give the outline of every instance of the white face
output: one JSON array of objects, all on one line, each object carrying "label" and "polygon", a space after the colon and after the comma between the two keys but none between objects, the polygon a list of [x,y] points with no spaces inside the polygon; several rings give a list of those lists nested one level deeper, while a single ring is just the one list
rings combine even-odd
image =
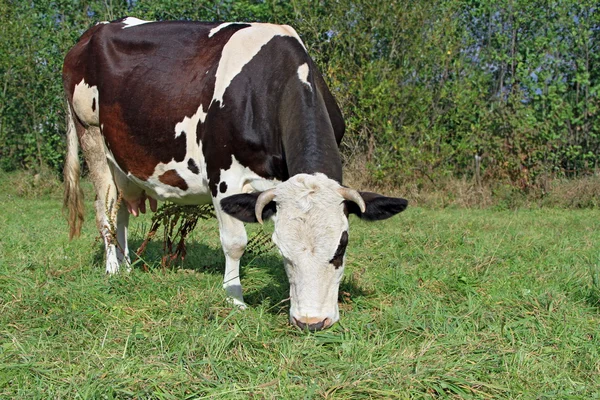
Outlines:
[{"label": "white face", "polygon": [[345,249],[348,239],[348,220],[344,212],[344,200],[337,190],[341,187],[338,183],[321,174],[312,175],[300,174],[277,186],[275,197],[277,209],[273,239],[282,254],[290,286],[290,322],[302,328],[319,329],[328,327],[339,319],[338,292],[344,269],[344,259]]}]

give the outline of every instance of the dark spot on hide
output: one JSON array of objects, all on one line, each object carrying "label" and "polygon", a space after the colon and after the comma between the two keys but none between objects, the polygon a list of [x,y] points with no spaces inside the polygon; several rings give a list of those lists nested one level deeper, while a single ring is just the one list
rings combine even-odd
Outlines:
[{"label": "dark spot on hide", "polygon": [[96,110],[96,98],[93,98],[92,104],[91,108],[92,106],[92,111],[95,112]]},{"label": "dark spot on hide", "polygon": [[159,181],[165,184],[170,186],[177,187],[184,191],[188,189],[188,186],[185,180],[178,174],[176,170],[170,170],[159,176]]},{"label": "dark spot on hide", "polygon": [[330,263],[334,265],[336,270],[337,269],[342,266],[343,262],[343,259],[348,242],[348,234],[345,230],[342,234],[338,247],[333,257],[330,261]]},{"label": "dark spot on hide", "polygon": [[222,181],[224,182],[221,182],[219,186],[219,190],[221,193],[225,193],[227,190],[227,186],[226,182]]},{"label": "dark spot on hide", "polygon": [[189,160],[188,158],[188,168],[191,172],[195,174],[199,174],[199,169],[197,165],[194,160],[190,158]]}]

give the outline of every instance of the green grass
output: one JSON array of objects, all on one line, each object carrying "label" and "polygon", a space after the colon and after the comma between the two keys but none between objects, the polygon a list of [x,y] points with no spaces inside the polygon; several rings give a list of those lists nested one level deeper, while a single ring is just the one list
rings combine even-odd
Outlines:
[{"label": "green grass", "polygon": [[[69,243],[57,189],[17,196],[14,175],[0,175],[0,398],[285,398],[577,398],[600,399],[600,211],[547,209],[519,211],[411,208],[392,220],[370,224],[352,219],[345,277],[341,290],[341,321],[329,330],[313,334],[300,332],[288,325],[287,281],[276,251],[242,260],[242,282],[249,308],[242,312],[228,305],[221,287],[224,262],[215,221],[201,222],[190,240],[184,269],[163,271],[160,267],[161,244],[153,243],[144,256],[152,270],[108,277],[104,274],[102,245],[94,228],[91,201],[87,203],[87,219],[82,237]],[[140,244],[150,218],[132,219],[131,235],[132,249]]]}]

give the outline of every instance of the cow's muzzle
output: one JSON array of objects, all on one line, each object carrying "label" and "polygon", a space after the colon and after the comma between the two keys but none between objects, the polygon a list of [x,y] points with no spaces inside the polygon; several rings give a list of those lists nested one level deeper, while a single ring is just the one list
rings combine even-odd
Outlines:
[{"label": "cow's muzzle", "polygon": [[327,318],[320,320],[317,318],[302,318],[296,319],[298,318],[292,317],[292,322],[295,326],[302,330],[307,330],[312,332],[321,330],[330,327],[333,323],[331,319]]}]

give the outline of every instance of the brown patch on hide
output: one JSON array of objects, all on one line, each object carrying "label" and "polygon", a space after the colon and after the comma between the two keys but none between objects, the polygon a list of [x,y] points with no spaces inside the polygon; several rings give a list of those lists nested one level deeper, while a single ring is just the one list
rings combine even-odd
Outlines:
[{"label": "brown patch on hide", "polygon": [[107,148],[111,151],[119,167],[125,172],[133,175],[142,180],[147,180],[153,173],[155,168],[160,161],[149,151],[151,148],[142,143],[140,143],[132,137],[131,127],[126,122],[123,115],[123,108],[117,103],[103,105],[104,115],[100,123],[103,125],[102,134],[105,138]]},{"label": "brown patch on hide", "polygon": [[188,189],[188,186],[185,180],[178,174],[176,170],[168,170],[163,174],[159,176],[159,181],[165,184],[170,186],[177,187],[184,191]]}]

